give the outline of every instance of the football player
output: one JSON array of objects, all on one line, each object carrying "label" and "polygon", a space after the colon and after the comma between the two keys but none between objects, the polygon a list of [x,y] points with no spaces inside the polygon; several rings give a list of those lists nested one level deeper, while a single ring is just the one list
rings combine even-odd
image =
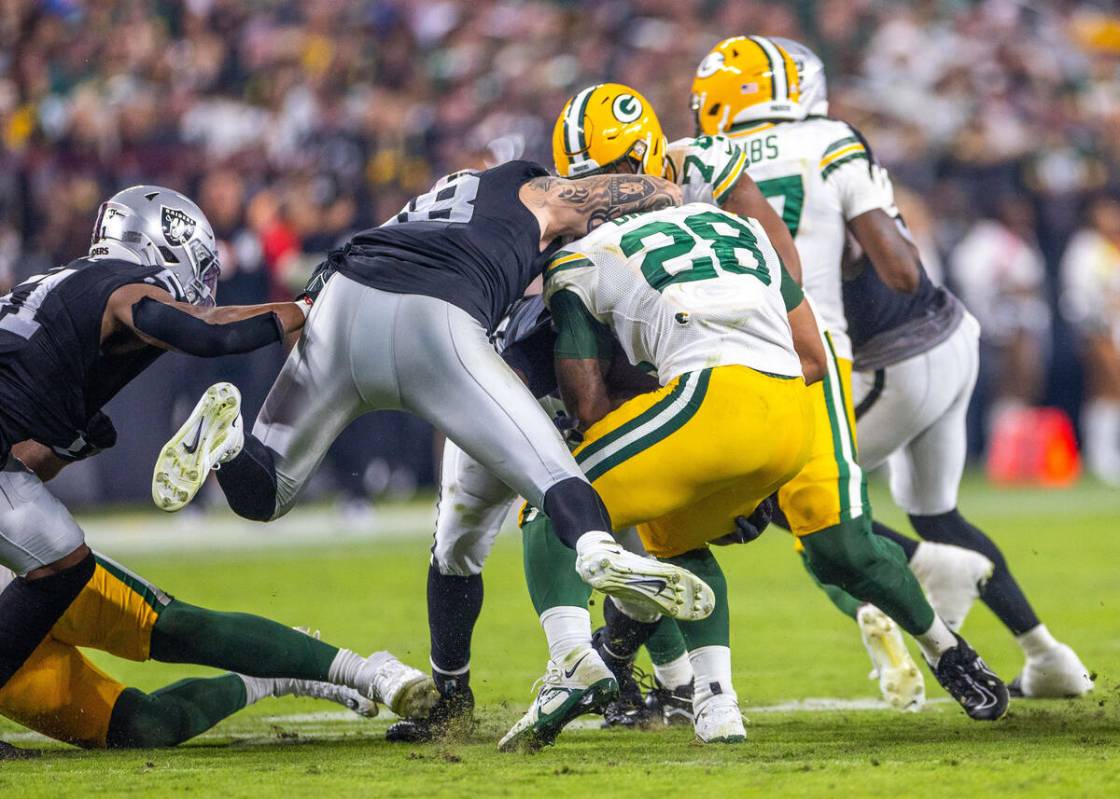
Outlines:
[{"label": "football player", "polygon": [[380,227],[359,233],[321,266],[305,299],[314,302],[303,336],[285,364],[261,410],[253,434],[242,434],[238,391],[228,383],[212,387],[157,460],[152,491],[158,507],[176,511],[193,497],[212,467],[222,465],[217,477],[235,513],[264,522],[285,514],[336,436],[357,416],[378,409],[405,409],[425,419],[522,495],[554,516],[557,535],[587,562],[612,564],[582,576],[607,592],[646,593],[644,603],[670,614],[703,615],[710,611],[710,589],[684,570],[631,555],[615,543],[605,508],[571,456],[560,435],[531,394],[493,349],[487,335],[541,271],[545,256],[555,252],[561,238],[582,235],[621,215],[678,204],[680,189],[657,176],[605,176],[579,183],[550,177],[537,163],[512,161],[481,172],[461,171],[445,178]]},{"label": "football player", "polygon": [[[556,328],[555,369],[564,403],[579,419],[580,441],[573,454],[605,502],[617,530],[636,525],[646,552],[694,572],[715,590],[715,610],[708,618],[679,622],[696,676],[696,732],[701,741],[743,741],[746,735],[731,679],[727,583],[707,543],[736,530],[736,517],[751,515],[759,504],[802,470],[813,448],[812,399],[806,384],[821,380],[826,361],[814,314],[757,220],[726,213],[707,203],[691,203],[678,208],[624,217],[557,252],[545,272],[545,296]],[[601,706],[618,692],[615,676],[592,646],[589,613],[590,588],[554,565],[565,557],[549,532],[550,520],[529,505],[521,517],[529,593],[548,639],[550,658],[538,695],[526,714],[500,742],[501,749],[551,744],[569,719]],[[603,370],[618,345],[629,363],[656,375],[660,386],[613,407]],[[611,601],[631,616],[654,625],[659,617],[615,594]]]},{"label": "football player", "polygon": [[[219,267],[212,229],[199,208],[183,195],[157,186],[137,186],[115,194],[100,207],[88,256],[23,282],[0,300],[0,566],[0,713],[51,737],[88,747],[170,746],[195,735],[265,695],[289,693],[335,698],[370,713],[370,700],[383,701],[402,714],[423,713],[436,697],[429,678],[382,651],[366,659],[260,617],[209,611],[175,599],[87,547],[82,530],[44,484],[69,462],[89,457],[115,443],[116,431],[101,407],[168,349],[208,357],[251,351],[301,331],[305,315],[296,303],[213,308]],[[130,659],[193,663],[228,669],[239,674],[179,683],[149,695],[122,685],[89,663],[77,647],[93,647]]]},{"label": "football player", "polygon": [[[868,470],[888,465],[892,495],[922,539],[974,551],[995,566],[979,595],[1015,637],[1027,658],[1023,670],[1010,686],[1012,693],[1030,697],[1080,696],[1093,687],[1088,671],[1071,648],[1055,639],[1036,614],[995,542],[961,515],[956,504],[966,456],[965,417],[978,372],[979,324],[951,292],[930,282],[914,247],[897,247],[893,260],[872,256],[854,239],[845,268],[842,299],[854,353],[853,389],[861,465]],[[918,543],[876,522],[876,532],[898,541],[936,609],[953,629],[960,629],[974,597],[975,574],[986,572],[982,560],[959,560],[956,572],[931,566],[928,543]],[[801,80],[801,104],[809,118],[825,117],[829,109],[823,65],[811,50],[795,42],[779,40],[797,62]],[[909,245],[910,235],[893,201],[893,188],[887,171],[868,154],[858,161],[883,188],[884,210]],[[889,263],[908,259],[917,284],[900,285]],[[852,598],[833,593],[840,607],[852,613]]]},{"label": "football player", "polygon": [[[286,663],[258,659],[271,657],[272,644],[259,649],[257,636],[267,636],[313,651],[318,639],[258,617],[211,611],[177,601],[103,554],[94,552],[94,575],[23,664],[0,690],[0,714],[53,739],[87,748],[147,748],[173,746],[202,733],[225,718],[265,698],[285,696],[310,697],[335,702],[367,718],[378,714],[378,704],[361,692],[341,684],[291,677],[252,677],[234,672],[220,677],[185,679],[148,694],[134,688],[127,688],[92,664],[78,648],[88,646],[133,660],[160,659],[165,661],[231,665],[234,661],[256,673],[290,671]],[[406,694],[393,695],[382,671],[376,696],[393,700],[401,710]],[[19,578],[12,570],[0,565],[0,594]],[[152,614],[161,615],[150,631],[143,628]],[[245,649],[243,656],[222,649]]]},{"label": "football player", "polygon": [[[931,608],[897,545],[873,535],[865,482],[856,460],[853,409],[848,382],[851,366],[842,310],[837,318],[829,303],[839,298],[846,218],[877,244],[886,226],[895,234],[894,222],[880,209],[881,188],[845,162],[842,173],[822,166],[807,170],[806,146],[828,150],[841,132],[850,138],[850,130],[833,127],[792,133],[793,140],[755,146],[732,140],[714,131],[668,145],[649,103],[632,89],[613,83],[586,88],[565,107],[553,134],[558,174],[595,173],[604,168],[667,175],[681,184],[687,200],[712,201],[740,214],[740,195],[789,193],[779,208],[799,253],[806,292],[819,310],[828,368],[820,385],[809,388],[814,397],[814,451],[806,467],[778,491],[778,503],[804,552],[809,571],[822,583],[841,586],[864,602],[880,607],[916,638],[935,676],[974,719],[997,719],[1006,711],[1007,691],[1001,682]],[[735,112],[715,112],[776,131],[797,119],[797,73],[790,56],[767,39],[752,37],[727,47],[737,81],[732,100],[740,104]],[[903,646],[893,649],[889,640],[879,640],[883,692],[898,706],[918,705],[925,697],[921,676]],[[607,660],[621,670],[642,636],[637,629],[626,631],[625,614],[617,615],[605,640]],[[798,174],[772,177],[755,169],[777,158],[798,166]],[[713,104],[705,100],[711,87],[697,79],[698,107],[711,117]],[[706,59],[698,74],[711,78],[721,57]]]}]

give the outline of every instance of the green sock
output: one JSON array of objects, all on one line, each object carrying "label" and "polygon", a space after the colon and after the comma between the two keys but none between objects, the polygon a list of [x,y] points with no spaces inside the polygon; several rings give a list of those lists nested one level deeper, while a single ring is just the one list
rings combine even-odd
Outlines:
[{"label": "green sock", "polygon": [[855,620],[858,610],[862,603],[843,590],[833,585],[824,584],[818,580],[809,563],[806,555],[803,550],[800,554],[804,566],[810,576],[817,585],[843,614]]},{"label": "green sock", "polygon": [[550,520],[542,513],[531,510],[526,513],[526,520],[522,527],[524,569],[529,593],[538,616],[552,608],[562,606],[587,607],[593,589],[579,577],[575,570],[576,552],[561,542],[553,532]]},{"label": "green sock", "polygon": [[715,594],[715,608],[710,616],[701,620],[688,622],[677,620],[677,626],[689,651],[702,647],[715,645],[728,647],[730,644],[728,594],[726,579],[722,570],[710,549],[704,548],[691,551],[675,557],[664,559],[668,562],[689,570],[708,584]]},{"label": "green sock", "polygon": [[119,697],[112,711],[106,745],[112,748],[150,748],[174,746],[200,734],[245,707],[246,697],[244,682],[235,674],[215,678],[182,680],[148,695],[129,687]]},{"label": "green sock", "polygon": [[156,661],[204,665],[258,677],[281,677],[325,681],[338,649],[298,631],[273,621],[253,615],[212,611],[175,600],[161,612],[152,632],[151,657]]},{"label": "green sock", "polygon": [[686,643],[674,618],[666,616],[662,616],[657,628],[645,644],[651,660],[654,665],[661,665],[669,663],[687,653]]},{"label": "green sock", "polygon": [[802,537],[808,567],[820,583],[838,587],[859,601],[874,604],[912,635],[923,635],[932,626],[935,615],[920,586],[910,569],[902,549],[894,541],[872,534],[869,516],[865,514],[857,519]]}]

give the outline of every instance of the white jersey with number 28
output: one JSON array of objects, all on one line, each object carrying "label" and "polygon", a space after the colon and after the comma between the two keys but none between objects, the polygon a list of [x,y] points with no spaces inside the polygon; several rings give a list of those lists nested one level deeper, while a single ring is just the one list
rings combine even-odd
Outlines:
[{"label": "white jersey with number 28", "polygon": [[574,293],[594,318],[612,330],[632,364],[655,372],[663,385],[683,373],[721,365],[738,364],[781,376],[801,376],[801,365],[793,345],[786,304],[799,304],[802,293],[788,276],[760,224],[701,202],[649,213],[627,216],[603,225],[554,256],[545,273],[545,301],[564,289]]}]

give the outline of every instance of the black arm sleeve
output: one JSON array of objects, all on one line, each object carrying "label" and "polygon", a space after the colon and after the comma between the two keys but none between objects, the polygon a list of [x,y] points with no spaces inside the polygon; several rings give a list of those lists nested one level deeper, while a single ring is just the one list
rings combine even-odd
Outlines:
[{"label": "black arm sleeve", "polygon": [[176,308],[145,296],[132,306],[133,324],[137,330],[182,352],[202,357],[212,357],[249,352],[283,339],[283,327],[276,313],[262,314],[239,321],[226,324],[210,324]]}]

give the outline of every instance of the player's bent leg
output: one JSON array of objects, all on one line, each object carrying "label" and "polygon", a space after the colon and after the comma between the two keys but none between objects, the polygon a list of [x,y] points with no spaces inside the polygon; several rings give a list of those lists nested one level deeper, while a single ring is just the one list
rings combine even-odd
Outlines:
[{"label": "player's bent leg", "polygon": [[618,687],[614,676],[591,646],[590,617],[586,607],[592,591],[574,573],[575,552],[560,543],[551,530],[548,518],[531,507],[522,517],[523,550],[526,578],[530,596],[548,640],[550,659],[538,693],[528,711],[498,743],[501,750],[533,749],[552,744],[562,730],[571,720],[585,713],[599,712],[617,695]]},{"label": "player's bent leg", "polygon": [[102,748],[106,746],[111,714],[118,698],[126,688],[94,665],[75,647],[48,637],[40,643],[17,671],[0,686],[0,714],[26,727],[54,739],[86,748]]},{"label": "player's bent leg", "polygon": [[0,686],[5,685],[24,664],[63,616],[91,579],[95,569],[94,557],[90,554],[75,565],[50,576],[34,580],[16,576],[0,567],[0,576],[10,580],[0,593]]},{"label": "player's bent leg", "polygon": [[695,682],[693,702],[694,728],[698,739],[705,743],[735,743],[745,740],[746,735],[736,693],[732,684],[728,595],[726,579],[716,559],[709,548],[704,548],[673,556],[670,560],[702,576],[716,594],[716,610],[704,620],[677,623],[688,648],[689,656],[695,675]]},{"label": "player's bent leg", "polygon": [[[398,378],[401,406],[441,429],[456,444],[534,506],[556,514],[557,533],[570,545],[588,531],[610,531],[610,519],[572,458],[558,430],[525,385],[494,350],[481,323],[456,306],[434,298],[415,295],[399,295],[400,318],[392,356]],[[379,367],[368,357],[355,360],[355,377],[362,386]],[[364,336],[365,314],[356,333]],[[373,289],[363,289],[376,295],[384,294]],[[559,492],[546,500],[549,490]]]},{"label": "player's bent leg", "polygon": [[46,566],[59,563],[84,545],[84,534],[63,503],[56,498],[31,470],[27,469],[15,456],[8,455],[0,464],[0,537],[0,564],[5,564],[19,577]]},{"label": "player's bent leg", "polygon": [[854,620],[860,630],[861,638],[873,665],[868,678],[878,682],[884,702],[897,709],[917,711],[925,704],[924,678],[910,654],[900,632],[893,620],[873,605],[863,602],[837,586],[821,583],[809,563],[801,539],[796,539],[797,548],[807,572],[841,613]]},{"label": "player's bent leg", "polygon": [[[251,434],[245,434],[244,446],[223,463],[216,476],[233,510],[246,518],[265,522],[285,514],[339,433],[356,417],[370,408],[396,408],[396,388],[389,360],[380,342],[390,341],[392,308],[365,308],[362,286],[340,275],[329,281],[309,315],[300,339],[286,360],[261,409]],[[365,357],[371,354],[382,361],[378,384],[358,388],[352,371],[353,346]],[[360,314],[368,320],[360,342],[352,339],[355,317]],[[193,445],[192,433],[182,437],[174,451],[184,458],[183,450]],[[186,478],[198,473],[189,485],[206,480],[205,470],[189,469]],[[162,455],[157,464],[157,478],[165,459]]]},{"label": "player's bent leg", "polygon": [[1011,571],[1001,550],[988,536],[971,524],[955,508],[947,513],[925,516],[911,515],[911,522],[922,538],[971,550],[971,554],[993,564],[994,568],[979,595],[1016,638],[1026,657],[1024,669],[1012,684],[1012,690],[1020,695],[1030,697],[1063,697],[1080,696],[1092,689],[1092,682],[1088,670],[1070,647],[1056,640],[1040,620]]},{"label": "player's bent leg", "polygon": [[162,662],[189,663],[220,668],[257,678],[284,678],[341,685],[353,688],[369,699],[386,704],[396,714],[403,717],[425,715],[438,698],[431,678],[401,662],[387,652],[377,652],[365,659],[350,650],[337,648],[304,633],[264,618],[247,614],[212,611],[174,600],[163,610],[153,628],[151,636],[151,657]]},{"label": "player's bent leg", "polygon": [[331,701],[344,706],[361,716],[370,717],[377,715],[377,705],[353,689],[327,683],[282,679],[276,680],[252,678],[237,674],[229,674],[218,677],[185,679],[149,694],[131,688],[123,689],[113,708],[105,743],[110,748],[155,748],[175,746],[205,732],[223,720],[266,697],[303,696]]},{"label": "player's bent leg", "polygon": [[996,720],[1006,713],[1009,698],[1007,688],[960,636],[953,633],[929,606],[899,547],[889,540],[872,535],[867,524],[847,524],[802,537],[810,567],[821,582],[837,585],[860,600],[877,606],[915,637],[931,670],[945,689],[960,703],[969,716],[978,720]]},{"label": "player's bent leg", "polygon": [[114,706],[107,733],[105,745],[110,748],[162,748],[175,746],[207,731],[218,723],[246,707],[246,690],[244,682],[235,674],[212,678],[184,680],[149,694],[130,688],[123,691]]}]

